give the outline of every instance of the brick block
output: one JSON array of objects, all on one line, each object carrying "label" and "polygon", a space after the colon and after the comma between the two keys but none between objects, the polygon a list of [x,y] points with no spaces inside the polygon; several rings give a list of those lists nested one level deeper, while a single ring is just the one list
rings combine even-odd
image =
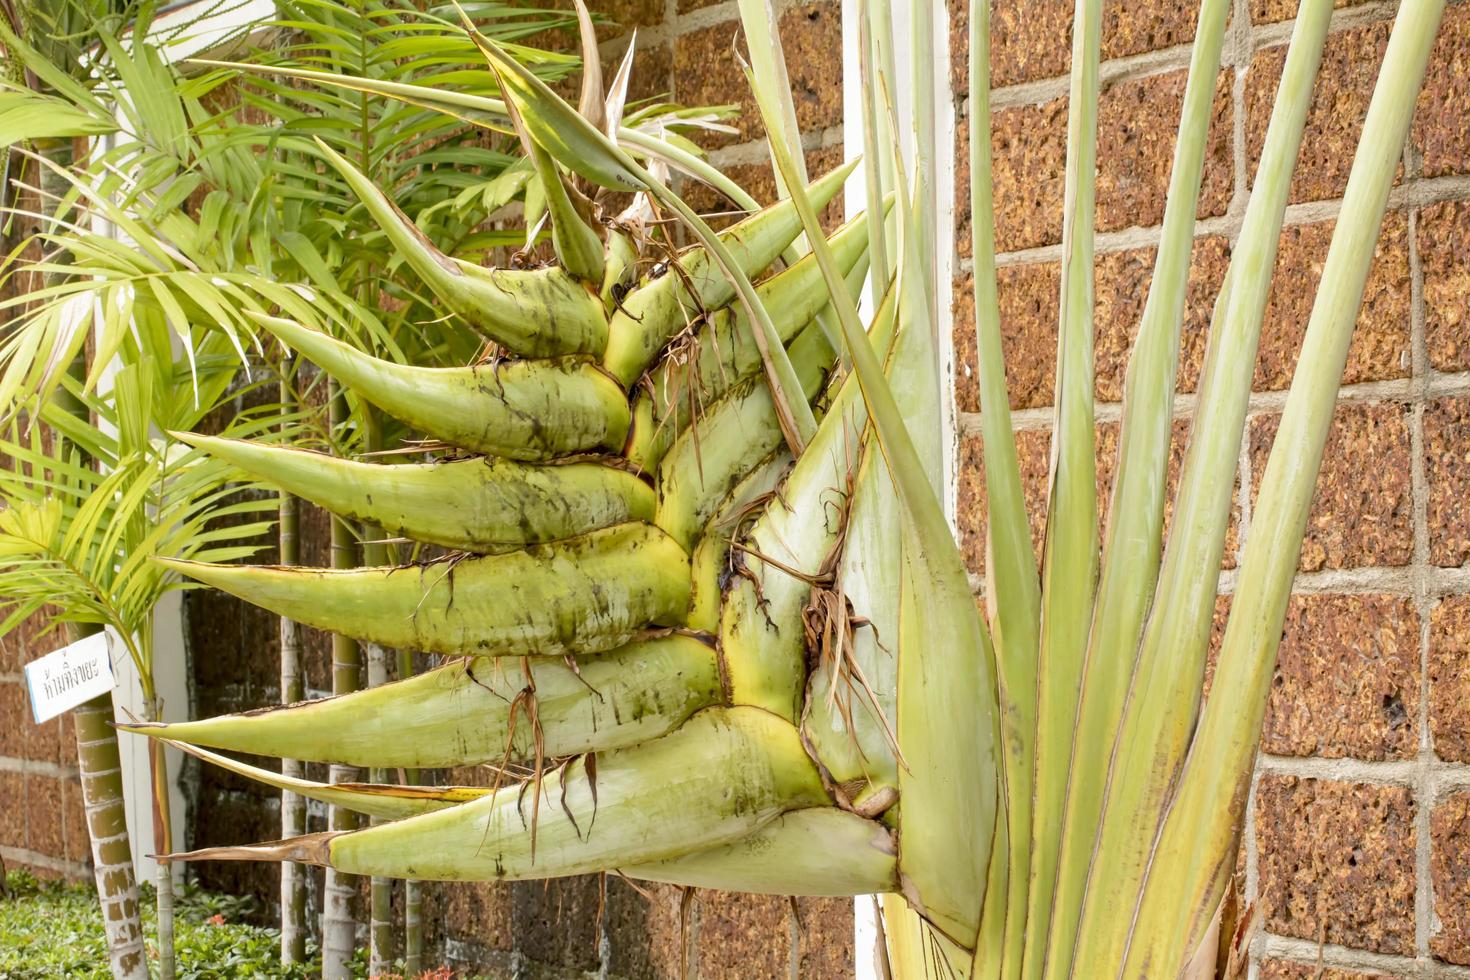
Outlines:
[{"label": "brick block", "polygon": [[656,978],[660,980],[682,980],[681,964],[688,935],[682,927],[680,914],[684,893],[679,887],[640,882],[636,887],[624,879],[608,876],[606,927],[612,951],[610,973],[619,976]]},{"label": "brick block", "polygon": [[799,953],[798,977],[814,980],[842,980],[854,976],[856,956],[854,946],[853,901],[845,898],[796,898]]},{"label": "brick block", "polygon": [[[1340,404],[1330,430],[1298,567],[1305,571],[1366,566],[1403,566],[1412,559],[1412,514],[1408,417],[1404,406],[1392,403]],[[1279,418],[1273,415],[1251,419],[1249,440],[1254,499],[1259,490]]]},{"label": "brick block", "polygon": [[[958,477],[958,522],[962,552],[969,570],[977,575],[985,572],[986,514],[987,498],[983,460],[983,442],[977,434],[962,437],[960,449],[961,455]],[[1034,546],[1039,556],[1045,519],[1050,437],[1050,430],[1024,430],[1016,433],[1017,451]]]},{"label": "brick block", "polygon": [[1422,158],[1421,173],[1430,177],[1470,172],[1470,9],[1455,5],[1446,10],[1430,59],[1424,85],[1418,102],[1411,132],[1411,141]]},{"label": "brick block", "polygon": [[[664,0],[600,0],[588,5],[594,15],[599,18],[598,33],[601,42],[621,36],[636,28],[645,28],[659,24],[664,20],[665,8]],[[575,24],[569,28],[544,30],[519,42],[547,50],[580,52],[579,39]],[[556,0],[529,0],[524,6],[549,9],[565,14],[571,12],[571,7]]]},{"label": "brick block", "polygon": [[1415,833],[1414,824],[1415,802],[1408,788],[1357,784],[1266,774],[1259,779],[1256,801],[1256,829],[1259,851],[1260,896],[1266,932],[1385,953],[1413,954],[1414,949]]},{"label": "brick block", "polygon": [[59,751],[57,761],[59,766],[75,768],[78,764],[74,713],[67,713],[60,718]]},{"label": "brick block", "polygon": [[[1064,40],[1071,37],[1074,5],[1063,0],[1001,0],[993,6],[991,18],[992,46],[992,84],[997,87],[1064,75],[1070,70],[1070,45]],[[1197,21],[1197,5],[1177,0],[1147,5],[1114,0],[1103,4],[1101,55],[1105,60],[1165,49],[1192,41]],[[968,61],[968,4],[949,0],[952,13],[951,40],[953,84],[958,94],[967,91],[966,68]]]},{"label": "brick block", "polygon": [[[1326,41],[1314,96],[1308,114],[1290,192],[1291,202],[1331,199],[1341,196],[1355,152],[1367,107],[1387,42],[1389,25],[1384,21],[1332,33]],[[1286,53],[1284,45],[1257,51],[1246,74],[1244,119],[1250,180],[1253,184]]]},{"label": "brick block", "polygon": [[90,840],[88,832],[82,792],[80,782],[69,778],[62,783],[62,823],[64,828],[65,858],[73,862],[91,862]]},{"label": "brick block", "polygon": [[1462,259],[1470,250],[1470,203],[1455,201],[1432,205],[1420,211],[1417,227],[1417,246],[1423,273],[1423,289],[1425,320],[1425,341],[1430,364],[1438,371],[1453,372],[1470,370],[1470,313],[1464,299],[1470,293],[1470,270]]},{"label": "brick block", "polygon": [[0,770],[0,844],[20,848],[27,848],[27,813],[25,776],[21,773],[4,770]]},{"label": "brick block", "polygon": [[789,971],[792,932],[787,901],[781,897],[748,895],[700,889],[698,893],[698,922],[696,939],[697,975],[703,980],[743,980],[750,977],[784,977]]},{"label": "brick block", "polygon": [[61,741],[62,723],[60,718],[54,719],[41,725],[35,725],[28,716],[23,723],[25,738],[24,754],[26,758],[42,762],[55,763],[65,755],[64,749],[69,748]]},{"label": "brick block", "polygon": [[664,0],[599,0],[596,9],[597,13],[605,15],[612,24],[605,30],[608,36],[615,36],[636,27],[647,27],[661,23],[665,14]]},{"label": "brick block", "polygon": [[[1060,241],[1064,185],[1067,101],[1063,98],[1039,105],[1008,108],[994,113],[992,121],[993,186],[997,251],[1007,252]],[[958,207],[960,255],[969,255],[968,207]],[[968,164],[956,169],[956,187],[968,187]],[[957,133],[957,139],[968,139],[967,127]]]},{"label": "brick block", "polygon": [[[1074,5],[1063,0],[1001,0],[993,5],[991,16],[991,85],[997,88],[1018,83],[1063,75],[1070,71],[1070,44],[1058,40],[1071,37]],[[968,65],[968,17],[961,23],[956,21],[954,28],[963,39],[953,65]],[[966,85],[961,68],[956,68],[957,88],[962,92]]]},{"label": "brick block", "polygon": [[[1397,211],[1386,214],[1376,249],[1342,380],[1344,384],[1408,377],[1410,370],[1410,279],[1406,214]],[[1264,320],[1254,382],[1255,390],[1287,389],[1296,366],[1335,222],[1327,221],[1283,229]]]},{"label": "brick block", "polygon": [[[829,0],[819,0],[790,8],[780,17],[779,26],[796,108],[797,122],[803,131],[842,124],[842,61],[833,54],[841,50],[840,4]],[[740,129],[738,136],[710,135],[704,142],[714,148],[763,137],[764,131],[753,95],[734,56],[732,45],[739,32],[738,21],[729,21],[681,35],[676,39],[673,60],[676,98],[685,105],[705,105],[739,101],[741,114],[732,123]]]},{"label": "brick block", "polygon": [[1058,334],[1060,277],[1060,264],[1048,262],[1008,266],[998,270],[997,283],[1002,339],[1010,403],[1013,409],[1032,408],[1053,405]]},{"label": "brick block", "polygon": [[1431,563],[1444,567],[1459,567],[1470,558],[1470,398],[1447,398],[1429,402],[1424,409],[1424,464],[1428,495],[1426,508]]},{"label": "brick block", "polygon": [[514,907],[511,884],[495,882],[459,882],[446,885],[442,897],[445,909],[445,927],[449,935],[494,949],[509,950],[514,947]]},{"label": "brick block", "polygon": [[10,672],[19,673],[27,662],[65,643],[60,633],[44,637],[40,635],[46,623],[45,616],[36,613],[19,624],[0,639],[0,672]]},{"label": "brick block", "polygon": [[1103,59],[1111,59],[1179,46],[1193,41],[1198,17],[1198,4],[1182,0],[1163,0],[1157,3],[1143,4],[1116,0],[1104,4],[1101,50]]},{"label": "brick block", "polygon": [[66,857],[65,830],[62,781],[54,777],[31,773],[26,775],[26,817],[28,826],[27,845],[31,850],[59,859]]},{"label": "brick block", "polygon": [[1431,952],[1437,959],[1460,965],[1470,965],[1470,794],[1460,793],[1440,802],[1432,811],[1430,824],[1431,854],[1430,872],[1434,895],[1435,929],[1430,941]]},{"label": "brick block", "polygon": [[[1096,445],[1098,497],[1103,512],[1101,529],[1106,542],[1107,516],[1105,512],[1110,505],[1120,437],[1120,424],[1111,422],[1098,425]],[[1190,424],[1187,419],[1177,419],[1172,423],[1169,461],[1166,474],[1164,520],[1163,530],[1166,540],[1171,525],[1172,511],[1189,437]],[[1240,499],[1238,476],[1233,487],[1229,519],[1222,558],[1222,568],[1234,568],[1239,545]]]},{"label": "brick block", "polygon": [[596,971],[599,963],[599,910],[601,903],[599,876],[592,875],[538,882],[517,882],[511,888],[517,951],[535,962],[574,971]]},{"label": "brick block", "polygon": [[1260,976],[1262,980],[1401,980],[1395,976],[1376,972],[1371,973],[1323,967],[1316,963],[1308,963],[1271,958],[1263,960]]},{"label": "brick block", "polygon": [[1289,605],[1263,733],[1262,749],[1272,754],[1377,760],[1412,758],[1418,749],[1419,683],[1418,652],[1419,627],[1414,602],[1406,597],[1382,595],[1312,595],[1294,596]]},{"label": "brick block", "polygon": [[[1151,228],[1162,220],[1187,75],[1184,70],[1123,81],[1102,90],[1099,100],[1098,131],[1097,225],[1101,232],[1134,226]],[[1222,72],[1219,76],[1207,144],[1198,213],[1199,217],[1223,215],[1229,206],[1233,185],[1230,72]]]},{"label": "brick block", "polygon": [[20,682],[0,682],[0,755],[15,758],[26,758],[27,731],[34,726],[25,688]]},{"label": "brick block", "polygon": [[[280,834],[279,807],[267,801],[207,792],[202,791],[185,827],[187,846],[198,847],[275,839]],[[280,875],[278,866],[266,863],[226,862],[207,862],[193,869],[199,884],[208,889],[229,894],[252,895],[267,903],[280,894]],[[326,827],[311,827],[312,831]]]},{"label": "brick block", "polygon": [[[1215,599],[1215,606],[1211,626],[1211,633],[1202,687],[1202,704],[1207,702],[1213,682],[1225,629],[1228,623],[1232,597],[1230,594],[1218,594]],[[1242,852],[1237,857],[1237,873],[1244,873],[1244,843],[1242,839]]]},{"label": "brick block", "polygon": [[1470,596],[1451,596],[1443,599],[1430,612],[1428,672],[1429,676],[1429,725],[1434,751],[1439,758],[1450,762],[1470,763]]},{"label": "brick block", "polygon": [[[630,105],[645,100],[668,96],[671,91],[673,63],[673,54],[671,45],[667,43],[652,45],[640,41],[634,55],[634,61],[629,81],[627,101]],[[621,44],[607,47],[601,58],[605,84],[610,84],[626,54],[626,45]]]},{"label": "brick block", "polygon": [[[996,273],[1002,345],[1010,404],[1013,410],[1051,405],[1053,397],[1060,273],[1056,263],[1034,263],[1001,267]],[[962,412],[980,411],[977,344],[974,320],[973,278],[956,279],[953,312],[957,406]]]}]

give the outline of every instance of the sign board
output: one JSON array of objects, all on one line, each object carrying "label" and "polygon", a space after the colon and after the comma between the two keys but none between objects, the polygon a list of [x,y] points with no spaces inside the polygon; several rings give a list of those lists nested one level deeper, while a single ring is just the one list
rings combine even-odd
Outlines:
[{"label": "sign board", "polygon": [[36,723],[41,724],[93,698],[111,691],[114,685],[111,655],[113,636],[110,631],[102,631],[79,640],[25,665],[24,674]]}]

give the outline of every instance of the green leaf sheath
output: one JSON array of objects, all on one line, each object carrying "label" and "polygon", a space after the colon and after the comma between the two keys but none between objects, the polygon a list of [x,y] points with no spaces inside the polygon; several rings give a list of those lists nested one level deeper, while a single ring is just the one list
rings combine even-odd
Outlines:
[{"label": "green leaf sheath", "polygon": [[654,514],[654,491],[634,474],[618,466],[590,461],[540,465],[490,457],[427,463],[373,464],[263,443],[181,434],[177,438],[339,515],[423,542],[478,553],[495,553],[567,538],[627,521],[651,521]]},{"label": "green leaf sheath", "polygon": [[[749,319],[741,307],[726,307],[713,312],[695,336],[693,353],[663,358],[649,373],[649,387],[639,392],[634,403],[628,458],[644,470],[652,470],[694,417],[733,386],[761,371],[762,362]],[[769,312],[782,341],[788,343],[826,306],[827,296],[816,261],[809,255],[756,287],[757,294]],[[867,223],[861,215],[838,230],[830,239],[840,267],[846,272],[858,265],[867,244]]]},{"label": "green leaf sheath", "polygon": [[383,645],[445,654],[546,655],[601,652],[620,646],[649,624],[680,625],[689,604],[689,558],[671,537],[645,524],[629,523],[560,542],[495,556],[453,559],[427,565],[394,568],[322,569],[213,565],[188,562],[164,562],[173,570],[301,623]]},{"label": "green leaf sheath", "polygon": [[1175,381],[1193,241],[1194,219],[1229,7],[1228,0],[1207,0],[1201,7],[1171,176],[1171,185],[1154,274],[1128,369],[1118,468],[1111,499],[1106,544],[1087,656],[1081,672],[1081,697],[1073,741],[1045,967],[1045,976],[1057,980],[1070,975],[1077,924],[1101,807],[1113,732],[1122,713],[1133,659],[1156,582],[1161,549],[1167,471],[1172,439]]},{"label": "green leaf sheath", "polygon": [[[794,722],[800,715],[808,664],[805,612],[812,590],[846,523],[847,494],[858,469],[867,417],[856,380],[849,376],[843,383],[819,429],[783,483],[780,494],[769,503],[745,537],[743,547],[749,550],[737,559],[745,571],[726,595],[719,636],[733,701],[738,704],[754,704]],[[868,341],[886,352],[894,339],[895,305],[892,292],[875,316]]]},{"label": "green leaf sheath", "polygon": [[696,710],[718,702],[722,693],[714,651],[702,640],[676,634],[632,643],[604,654],[580,656],[572,665],[553,657],[499,659],[481,656],[457,661],[413,677],[347,695],[197,721],[123,727],[143,734],[244,753],[379,768],[443,768],[535,758],[535,733],[525,705],[513,707],[516,696],[533,684],[543,752],[551,757],[628,747],[670,732]]},{"label": "green leaf sheath", "polygon": [[[281,845],[196,852],[179,858],[232,858],[277,860],[283,855],[350,873],[433,880],[519,880],[591,873],[632,864],[644,864],[739,841],[788,811],[829,803],[817,774],[792,726],[756,708],[703,710],[673,734],[636,748],[577,758],[543,778],[538,787],[509,786],[488,797],[443,810],[352,833],[314,835]],[[532,818],[535,792],[543,793],[536,822]]]},{"label": "green leaf sheath", "polygon": [[257,317],[259,324],[377,407],[428,435],[460,447],[514,459],[539,460],[600,449],[621,451],[629,425],[629,406],[620,385],[590,361],[571,359],[536,361],[513,360],[492,364],[455,368],[425,368],[400,365],[374,358],[322,333],[279,318]]},{"label": "green leaf sheath", "polygon": [[[1005,976],[1035,980],[1041,976],[1054,893],[1061,823],[1057,818],[1063,807],[1098,572],[1098,529],[1094,403],[1094,242],[1100,42],[1102,30],[1102,0],[1076,0],[1069,104],[1056,405],[1043,558],[1035,754],[1028,881],[1022,889],[1015,866],[1005,939]],[[1025,906],[1017,905],[1024,892]]]},{"label": "green leaf sheath", "polygon": [[719,503],[691,557],[692,577],[692,594],[688,628],[711,633],[718,631],[726,589],[732,543],[744,526],[758,514],[764,502],[779,489],[793,462],[790,452],[782,447],[773,451],[756,465]]},{"label": "green leaf sheath", "polygon": [[[643,281],[611,319],[604,367],[625,385],[631,385],[647,368],[668,341],[707,310],[729,305],[736,292],[709,249],[698,246],[680,254],[680,272],[665,268],[657,278]],[[718,235],[742,271],[749,277],[768,267],[800,233],[801,224],[789,200],[758,212]],[[836,196],[854,165],[849,163],[812,182],[811,193],[823,206]]]},{"label": "green leaf sheath", "polygon": [[[753,377],[737,386],[706,411],[685,434],[681,435],[659,466],[656,483],[658,499],[655,523],[692,551],[723,499],[751,470],[782,444],[782,434],[771,392],[762,377]],[[817,325],[811,324],[792,345],[791,356],[805,398],[814,397],[835,357]]]},{"label": "green leaf sheath", "polygon": [[551,267],[533,270],[488,270],[444,255],[369,178],[323,143],[320,150],[342,175],[372,217],[413,270],[448,309],[510,351],[525,357],[549,357],[571,354],[600,355],[607,342],[608,324],[601,300],[583,283],[563,268]]},{"label": "green leaf sheath", "polygon": [[[984,899],[986,866],[997,815],[996,711],[988,633],[973,600],[966,572],[925,466],[880,363],[865,334],[854,302],[823,236],[814,204],[793,176],[796,172],[780,138],[769,141],[827,284],[846,348],[901,505],[906,600],[901,603],[897,686],[898,736],[909,765],[900,770],[900,791],[904,799],[900,868],[904,896],[923,909],[934,926],[963,944],[973,941]],[[770,104],[770,94],[757,92],[766,127],[779,126],[779,114]],[[921,337],[910,350],[921,358],[929,338]]]},{"label": "green leaf sheath", "polygon": [[[618,870],[631,878],[697,887],[785,896],[845,896],[883,893],[897,889],[896,846],[892,832],[880,824],[831,806],[790,811],[736,842],[653,863],[625,866]],[[840,861],[830,859],[840,853]]]}]

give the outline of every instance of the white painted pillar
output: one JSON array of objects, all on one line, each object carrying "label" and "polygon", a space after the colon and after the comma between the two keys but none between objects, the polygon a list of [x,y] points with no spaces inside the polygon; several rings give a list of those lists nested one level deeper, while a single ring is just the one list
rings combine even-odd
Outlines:
[{"label": "white painted pillar", "polygon": [[[164,60],[171,63],[206,53],[214,54],[249,35],[252,28],[276,17],[275,0],[200,0],[173,7],[154,19],[150,38],[159,45]],[[189,720],[188,664],[182,612],[182,594],[175,592],[165,597],[154,610],[154,687],[161,704],[162,721]],[[131,840],[137,881],[155,880],[152,787],[147,739],[122,733],[119,738],[127,826]],[[115,720],[128,721],[145,717],[143,693],[136,666],[126,654],[119,654],[113,663],[116,685],[113,694]],[[184,849],[185,801],[179,782],[183,761],[179,751],[166,750],[171,821],[171,851]],[[112,224],[94,216],[93,231],[116,239],[126,238]],[[98,385],[101,391],[110,389],[116,363],[105,371]],[[175,867],[175,876],[181,880],[183,868]],[[112,137],[99,137],[105,148]]]},{"label": "white painted pillar", "polygon": [[[935,55],[928,80],[936,94],[934,130],[937,146],[930,148],[937,162],[936,199],[936,224],[941,239],[935,261],[936,337],[943,408],[941,415],[942,437],[947,447],[943,501],[947,515],[954,524],[957,466],[951,303],[956,255],[953,238],[955,206],[954,156],[955,100],[949,89],[949,19],[947,5],[935,2]],[[858,0],[842,0],[843,51],[844,139],[845,158],[850,160],[863,154],[862,100],[864,96],[859,59]],[[914,74],[909,53],[912,47],[910,2],[934,2],[930,0],[892,0],[893,38],[898,78],[892,80],[900,133],[913,134]],[[860,980],[878,980],[881,974],[876,954],[879,927],[875,902],[868,895],[854,899],[855,976]],[[866,185],[860,169],[848,182],[844,194],[846,216],[851,218],[866,208]],[[912,135],[900,145],[906,162],[912,163]],[[869,292],[863,292],[864,315],[871,313]]]}]

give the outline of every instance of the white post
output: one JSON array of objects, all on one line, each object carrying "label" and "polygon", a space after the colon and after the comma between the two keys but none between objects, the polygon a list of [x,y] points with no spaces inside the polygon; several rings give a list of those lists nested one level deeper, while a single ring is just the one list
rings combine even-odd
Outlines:
[{"label": "white post", "polygon": [[[207,52],[212,53],[248,37],[251,28],[276,17],[275,0],[201,0],[176,6],[153,19],[150,38],[160,44],[160,55],[171,64]],[[154,610],[154,682],[163,721],[189,720],[188,672],[181,592],[165,597]],[[155,881],[157,865],[150,856],[154,850],[152,799],[153,794],[147,740],[139,737],[119,738],[127,827],[133,846],[135,874],[138,881]],[[115,719],[121,722],[145,718],[143,692],[136,667],[128,656],[119,656],[113,664],[116,684],[113,695]],[[185,802],[179,782],[183,758],[175,751],[166,751],[172,820],[170,849],[182,851]],[[101,218],[93,218],[93,230],[108,237],[123,238],[116,228]],[[98,385],[105,392],[111,385],[116,363],[105,371]],[[176,878],[182,878],[181,866],[174,868]],[[111,137],[98,138],[105,144]]]},{"label": "white post", "polygon": [[[949,89],[949,16],[945,4],[935,6],[935,56],[929,81],[936,93],[934,130],[938,145],[932,149],[936,159],[936,229],[941,238],[934,267],[938,364],[944,400],[941,416],[943,444],[950,449],[946,456],[943,500],[947,516],[954,524],[957,478],[956,422],[952,380],[954,375],[951,301],[955,263],[953,236],[956,192],[954,174],[955,98]],[[864,97],[859,61],[858,0],[842,0],[843,53],[844,141],[845,158],[850,160],[863,154],[862,101]],[[893,4],[892,39],[899,66],[897,78],[892,80],[900,133],[913,134],[914,77],[907,69],[905,53],[911,50],[911,18],[908,4],[902,1]],[[854,899],[855,976],[860,980],[877,980],[881,975],[876,956],[879,928],[877,905],[869,895]],[[846,217],[851,218],[866,208],[866,185],[860,171],[848,180],[844,193]],[[905,139],[900,147],[907,163],[912,164],[911,139]],[[871,314],[869,291],[863,291],[864,316]]]}]

